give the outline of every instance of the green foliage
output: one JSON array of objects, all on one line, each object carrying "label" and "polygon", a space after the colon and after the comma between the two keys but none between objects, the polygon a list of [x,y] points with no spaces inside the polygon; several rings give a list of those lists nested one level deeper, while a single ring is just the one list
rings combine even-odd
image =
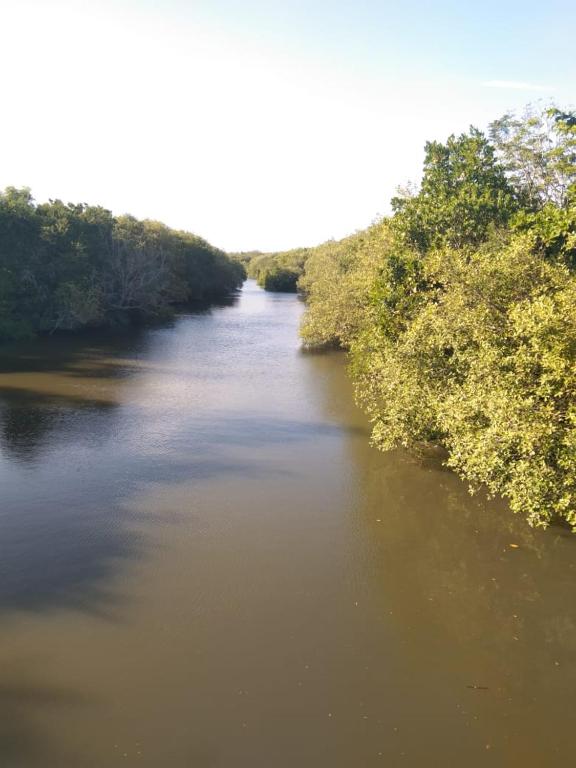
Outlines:
[{"label": "green foliage", "polygon": [[296,292],[298,288],[298,280],[302,274],[310,249],[300,249],[268,254],[256,252],[235,255],[236,258],[240,258],[246,265],[248,276],[257,280],[258,285],[269,291]]},{"label": "green foliage", "polygon": [[[555,519],[564,519],[576,529],[576,220],[574,184],[573,114],[550,110],[525,126],[517,124],[505,174],[496,157],[496,148],[476,131],[443,144],[428,144],[421,191],[394,201],[395,216],[353,236],[311,250],[300,283],[309,303],[301,331],[305,345],[339,345],[347,348],[358,400],[372,419],[374,444],[384,450],[399,446],[414,450],[429,442],[445,447],[448,463],[475,488],[481,486],[508,499],[513,510],[526,516],[531,525],[545,526]],[[546,118],[561,135],[548,159],[555,180],[562,176],[563,193],[542,174],[530,193],[526,188],[528,172],[519,168],[520,158],[531,163],[542,140],[534,135]],[[513,150],[518,164],[510,164]]]},{"label": "green foliage", "polygon": [[299,275],[298,271],[274,265],[263,273],[262,286],[266,291],[289,292],[296,292]]},{"label": "green foliage", "polygon": [[29,190],[9,188],[0,196],[0,340],[23,338],[38,333],[139,321],[166,315],[175,304],[197,299],[206,300],[236,289],[245,276],[244,267],[193,234],[175,231],[158,222],[138,220],[131,216],[113,217],[109,211],[100,207],[64,203],[58,200],[35,206]]},{"label": "green foliage", "polygon": [[312,249],[299,284],[307,300],[308,310],[304,318],[301,334],[305,344],[311,348],[330,346],[348,347],[362,325],[366,323],[371,309],[371,286],[383,262],[383,253],[389,238],[388,227],[385,222],[380,222],[367,230],[338,242],[330,241]]},{"label": "green foliage", "polygon": [[571,460],[569,447],[576,437],[574,432],[576,331],[574,308],[576,281],[563,266],[548,263],[532,250],[529,238],[517,236],[504,248],[499,241],[487,245],[470,256],[459,251],[446,251],[427,258],[424,267],[428,283],[443,287],[427,291],[396,339],[384,338],[380,327],[372,328],[352,348],[359,397],[374,421],[373,441],[384,449],[398,445],[413,448],[423,441],[442,442],[449,451],[448,463],[470,481],[508,497],[513,510],[523,512],[533,524],[546,524],[555,514],[576,523],[576,455]]},{"label": "green foliage", "polygon": [[562,261],[572,268],[576,267],[576,200],[572,203],[569,197],[568,207],[560,208],[548,201],[539,211],[520,211],[514,219],[513,224],[518,231],[530,233],[536,245],[547,258]]},{"label": "green foliage", "polygon": [[426,144],[423,179],[419,193],[393,198],[392,205],[395,214],[392,225],[399,237],[423,253],[430,248],[446,245],[457,247],[474,246],[483,241],[491,227],[505,225],[516,207],[513,191],[506,178],[503,167],[496,160],[494,148],[479,130],[471,128],[468,135],[451,136],[445,144],[430,142]]}]

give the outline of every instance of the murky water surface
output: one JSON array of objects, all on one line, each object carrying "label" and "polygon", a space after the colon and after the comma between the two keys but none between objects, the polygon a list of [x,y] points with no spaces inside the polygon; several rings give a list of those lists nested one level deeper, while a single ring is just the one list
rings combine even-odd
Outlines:
[{"label": "murky water surface", "polygon": [[295,296],[263,293],[249,280],[238,301],[207,313],[180,317],[172,327],[114,337],[48,340],[2,357],[0,379],[0,765],[69,768],[124,766],[223,768],[343,768],[393,766],[568,766],[576,763],[573,723],[576,709],[576,539],[561,529],[534,533],[498,503],[470,497],[461,482],[434,463],[422,465],[399,453],[383,455],[368,447],[366,420],[355,409],[341,354],[316,356],[300,353],[296,329],[303,307]]}]

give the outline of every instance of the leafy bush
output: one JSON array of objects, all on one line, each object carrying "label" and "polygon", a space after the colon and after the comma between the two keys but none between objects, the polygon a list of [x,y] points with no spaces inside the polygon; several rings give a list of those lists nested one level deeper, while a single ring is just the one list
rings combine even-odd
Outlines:
[{"label": "leafy bush", "polygon": [[35,206],[29,191],[8,188],[0,196],[0,340],[23,338],[37,333],[138,321],[169,314],[175,304],[195,300],[208,300],[231,291],[240,285],[246,273],[243,266],[195,235],[170,229],[159,222],[138,220],[130,216],[113,217],[105,208],[61,203],[57,200]]},{"label": "leafy bush", "polygon": [[299,274],[294,270],[277,266],[275,266],[262,273],[262,286],[267,291],[290,292],[296,292]]},{"label": "leafy bush", "polygon": [[[394,200],[395,215],[352,237],[311,250],[300,282],[309,303],[302,327],[302,337],[307,346],[339,345],[348,349],[357,398],[372,419],[372,440],[383,451],[398,446],[414,450],[424,443],[440,444],[447,450],[447,463],[475,488],[481,485],[507,498],[513,511],[523,513],[532,525],[545,526],[555,519],[564,519],[576,529],[576,213],[574,202],[576,116],[557,110],[548,111],[561,135],[546,157],[552,171],[535,175],[542,162],[533,142],[534,126],[517,126],[507,148],[490,142],[479,132],[427,145],[421,191]],[[538,184],[528,195],[526,182],[538,178]]]}]

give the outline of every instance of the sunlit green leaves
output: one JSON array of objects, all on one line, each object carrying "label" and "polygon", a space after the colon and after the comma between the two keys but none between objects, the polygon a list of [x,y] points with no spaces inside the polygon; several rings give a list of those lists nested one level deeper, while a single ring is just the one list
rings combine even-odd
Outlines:
[{"label": "sunlit green leaves", "polygon": [[[394,201],[395,215],[391,220],[345,240],[312,249],[301,282],[309,299],[302,336],[309,345],[336,343],[349,349],[351,370],[358,400],[373,421],[372,442],[384,450],[399,446],[415,450],[425,442],[444,445],[448,463],[476,489],[481,486],[508,499],[513,510],[524,515],[532,525],[546,526],[552,519],[564,519],[576,528],[576,273],[576,215],[574,188],[569,186],[574,175],[573,115],[554,110],[518,121],[507,115],[493,127],[499,153],[479,132],[427,145],[422,188]],[[542,130],[545,123],[556,137],[554,141]]]}]

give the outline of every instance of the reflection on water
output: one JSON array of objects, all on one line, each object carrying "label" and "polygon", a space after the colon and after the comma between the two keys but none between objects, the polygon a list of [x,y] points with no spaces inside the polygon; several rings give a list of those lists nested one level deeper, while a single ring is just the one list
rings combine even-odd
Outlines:
[{"label": "reflection on water", "polygon": [[115,336],[45,340],[3,357],[0,367],[0,720],[1,764],[31,766],[312,766],[561,766],[574,760],[569,728],[576,699],[575,539],[562,529],[533,532],[498,502],[469,496],[462,483],[433,462],[419,463],[400,453],[383,455],[369,448],[366,422],[354,405],[341,354],[302,355],[295,330],[303,307],[295,295],[265,294],[248,281],[239,300],[215,309],[180,316],[173,325]]}]

